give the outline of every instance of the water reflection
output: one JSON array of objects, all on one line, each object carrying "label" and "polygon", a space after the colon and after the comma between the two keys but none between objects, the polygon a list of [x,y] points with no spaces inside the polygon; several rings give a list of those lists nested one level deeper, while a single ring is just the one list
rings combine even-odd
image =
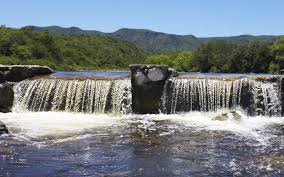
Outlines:
[{"label": "water reflection", "polygon": [[[65,113],[57,117],[52,114],[54,119],[50,118],[49,122],[42,120],[40,114],[51,115],[48,113],[38,113],[36,118],[32,115],[26,114],[21,116],[13,122],[15,114],[0,115],[0,119],[10,127],[21,127],[21,130],[15,131],[10,135],[0,136],[0,174],[7,176],[133,176],[244,176],[280,175],[284,173],[284,145],[283,118],[271,119],[263,123],[266,118],[252,118],[258,126],[252,127],[250,131],[246,129],[239,130],[237,124],[246,125],[243,121],[233,123],[228,120],[224,122],[216,120],[209,120],[209,113],[198,118],[202,120],[208,119],[207,123],[200,124],[192,119],[198,119],[194,113],[186,115],[131,115],[119,118],[108,116],[103,117],[83,115],[79,114],[74,117]],[[37,120],[35,133],[28,133],[34,128],[27,119]],[[254,131],[266,139],[266,144],[251,134]],[[52,132],[54,127],[59,133]],[[216,129],[217,125],[224,127]],[[80,132],[78,135],[72,131]],[[56,123],[56,118],[61,120]],[[230,131],[232,127],[236,128]]]}]

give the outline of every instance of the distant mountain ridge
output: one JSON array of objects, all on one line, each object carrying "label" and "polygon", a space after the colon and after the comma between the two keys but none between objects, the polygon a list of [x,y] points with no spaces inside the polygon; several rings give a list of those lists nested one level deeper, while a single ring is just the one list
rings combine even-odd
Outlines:
[{"label": "distant mountain ridge", "polygon": [[274,41],[281,36],[269,35],[262,35],[258,36],[248,35],[233,36],[227,37],[217,37],[199,38],[192,35],[180,35],[170,34],[143,29],[135,29],[123,28],[116,31],[112,33],[106,33],[94,30],[83,30],[77,27],[64,28],[57,26],[40,27],[34,26],[27,26],[23,28],[30,28],[35,31],[42,32],[47,31],[55,35],[99,35],[108,36],[117,39],[127,41],[133,43],[136,47],[141,48],[149,52],[153,52],[178,51],[190,51],[196,49],[205,43],[212,41],[218,40],[222,40],[228,43],[237,44],[248,44],[254,42],[269,43]]}]

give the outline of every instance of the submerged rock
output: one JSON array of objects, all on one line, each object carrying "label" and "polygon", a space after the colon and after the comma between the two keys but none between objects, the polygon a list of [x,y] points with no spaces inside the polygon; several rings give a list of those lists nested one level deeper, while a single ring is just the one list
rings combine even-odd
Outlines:
[{"label": "submerged rock", "polygon": [[5,84],[0,84],[0,112],[5,112],[3,113],[10,112],[13,105],[14,97],[14,93],[13,88],[7,83],[3,83]]},{"label": "submerged rock", "polygon": [[228,118],[228,113],[223,113],[220,115],[215,116],[212,120],[214,120],[223,121],[228,120],[229,116]]},{"label": "submerged rock", "polygon": [[0,122],[0,135],[4,134],[4,133],[8,134],[9,133],[7,128],[5,124],[1,121]]},{"label": "submerged rock", "polygon": [[[40,75],[45,75],[53,73],[53,70],[46,66],[30,65],[0,65],[0,71],[3,75],[4,74],[3,80],[6,81],[14,82],[18,82],[26,79],[29,78]],[[0,75],[0,82],[1,80],[1,73]]]},{"label": "submerged rock", "polygon": [[221,113],[221,114],[216,116],[211,119],[213,120],[223,121],[230,120],[239,121],[243,118],[242,117],[237,111],[228,111],[230,112]]}]

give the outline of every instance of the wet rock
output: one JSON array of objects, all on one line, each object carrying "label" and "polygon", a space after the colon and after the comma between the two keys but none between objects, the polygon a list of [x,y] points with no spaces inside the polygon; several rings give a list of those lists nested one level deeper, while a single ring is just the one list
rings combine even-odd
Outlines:
[{"label": "wet rock", "polygon": [[157,82],[155,81],[160,81],[165,79],[165,76],[161,69],[159,68],[153,67],[155,68],[149,69],[148,74],[148,78],[152,81]]},{"label": "wet rock", "polygon": [[133,75],[136,84],[140,86],[141,86],[146,83],[149,82],[149,79],[145,76],[141,70],[138,70],[134,75],[134,77]]},{"label": "wet rock", "polygon": [[212,120],[214,120],[223,121],[228,120],[229,116],[228,118],[228,113],[223,113],[220,115],[215,116]]},{"label": "wet rock", "polygon": [[0,71],[2,72],[9,71],[9,70],[12,65],[0,65]]},{"label": "wet rock", "polygon": [[5,124],[1,121],[0,122],[0,135],[4,134],[5,132],[6,134],[9,133],[7,128]]},{"label": "wet rock", "polygon": [[3,113],[10,112],[13,105],[14,97],[14,92],[12,88],[8,83],[3,83],[5,84],[0,84],[0,112],[5,112]]},{"label": "wet rock", "polygon": [[5,81],[5,73],[1,71],[0,72],[0,83],[6,82]]},{"label": "wet rock", "polygon": [[252,85],[247,82],[243,84],[241,90],[241,95],[240,104],[242,108],[243,109],[249,114],[247,115],[254,116],[256,113],[255,107],[254,105],[253,90]]},{"label": "wet rock", "polygon": [[[0,70],[3,74],[4,72],[4,80],[7,81],[14,82],[18,82],[23,80],[29,78],[39,75],[45,75],[50,74],[54,71],[53,70],[46,66],[30,65],[0,65]],[[0,77],[1,79],[1,75]]]},{"label": "wet rock", "polygon": [[231,113],[233,117],[234,120],[240,121],[242,118],[242,116],[236,111],[231,111]]},{"label": "wet rock", "polygon": [[135,113],[139,113],[143,114],[148,113],[159,113],[159,110],[161,102],[161,98],[165,84],[168,79],[173,76],[174,70],[169,70],[169,67],[165,65],[142,65],[139,64],[135,65],[130,65],[131,74],[132,88],[132,98],[133,102],[132,104],[132,108]]},{"label": "wet rock", "polygon": [[175,69],[171,68],[168,69],[169,72],[172,77],[176,77],[180,75],[179,74]]},{"label": "wet rock", "polygon": [[228,111],[230,112],[221,113],[221,114],[216,116],[211,119],[213,120],[223,121],[230,120],[239,121],[243,118],[242,117],[237,111]]}]

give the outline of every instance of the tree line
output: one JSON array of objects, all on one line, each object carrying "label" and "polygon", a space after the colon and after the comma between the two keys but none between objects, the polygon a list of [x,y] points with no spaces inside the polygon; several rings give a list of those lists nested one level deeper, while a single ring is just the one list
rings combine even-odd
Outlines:
[{"label": "tree line", "polygon": [[144,63],[151,63],[166,64],[179,70],[180,71],[203,72],[208,72],[239,73],[271,73],[276,74],[282,69],[284,69],[284,35],[277,40],[273,43],[265,43],[255,42],[250,44],[242,45],[230,44],[223,41],[215,41],[204,44],[199,48],[192,52],[165,53],[156,55],[148,56]]},{"label": "tree line", "polygon": [[136,63],[159,64],[165,64],[180,71],[197,72],[214,72],[237,73],[277,73],[284,68],[284,36],[271,43],[256,42],[244,45],[231,44],[223,41],[214,41],[204,44],[195,51],[173,52],[166,52],[158,54],[152,54],[136,47],[131,43],[104,36],[93,36],[81,35],[77,36],[71,35],[53,35],[47,32],[35,32],[29,28],[17,29],[6,28],[2,26],[0,29],[0,64],[30,64],[47,65],[56,70],[96,70],[119,69],[127,69],[129,64]]},{"label": "tree line", "polygon": [[0,64],[30,64],[47,65],[56,70],[89,70],[120,69],[124,69],[128,68],[128,65],[132,63],[143,63],[146,56],[146,54],[143,50],[139,49],[130,43],[103,36],[87,36],[83,35],[79,36],[72,36],[68,35],[56,36],[46,32],[35,32],[28,28],[22,29],[15,29],[0,27]]}]

